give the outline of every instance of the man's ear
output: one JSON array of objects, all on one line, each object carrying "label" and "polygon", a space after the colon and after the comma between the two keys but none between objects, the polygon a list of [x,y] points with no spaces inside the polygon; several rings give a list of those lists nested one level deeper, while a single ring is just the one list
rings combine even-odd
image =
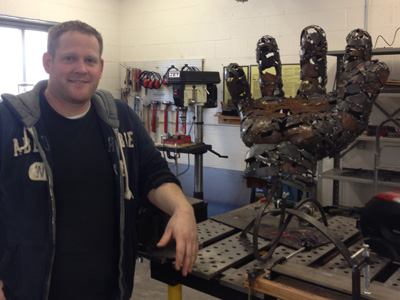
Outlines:
[{"label": "man's ear", "polygon": [[101,67],[101,76],[103,74],[104,66],[104,60],[102,57],[100,61]]},{"label": "man's ear", "polygon": [[50,55],[48,52],[45,52],[43,55],[42,60],[43,66],[46,72],[47,73],[49,74],[50,73],[50,69],[52,61],[53,57],[52,59],[51,53]]}]

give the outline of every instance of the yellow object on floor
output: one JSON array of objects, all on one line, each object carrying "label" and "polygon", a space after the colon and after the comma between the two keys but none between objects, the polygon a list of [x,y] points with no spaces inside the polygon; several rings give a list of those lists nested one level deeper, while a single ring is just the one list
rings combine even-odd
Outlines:
[{"label": "yellow object on floor", "polygon": [[168,300],[182,300],[182,285],[180,284],[178,284],[174,286],[168,285]]}]

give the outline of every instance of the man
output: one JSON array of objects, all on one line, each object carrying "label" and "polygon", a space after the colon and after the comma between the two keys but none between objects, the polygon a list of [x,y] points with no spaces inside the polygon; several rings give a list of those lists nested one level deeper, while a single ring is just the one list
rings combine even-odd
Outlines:
[{"label": "man", "polygon": [[175,268],[185,276],[192,270],[198,251],[197,230],[193,209],[184,196],[177,180],[169,170],[167,164],[156,149],[140,120],[124,102],[113,100],[109,93],[96,90],[102,74],[104,61],[101,57],[103,48],[102,36],[92,27],[80,21],[72,21],[58,24],[50,30],[48,38],[48,51],[43,56],[43,64],[50,80],[40,82],[29,92],[16,96],[3,94],[0,108],[0,300],[76,299],[129,299],[132,291],[135,260],[137,251],[137,241],[135,218],[137,207],[147,200],[171,216],[164,233],[157,246],[164,248],[172,238],[176,240],[176,253]]}]

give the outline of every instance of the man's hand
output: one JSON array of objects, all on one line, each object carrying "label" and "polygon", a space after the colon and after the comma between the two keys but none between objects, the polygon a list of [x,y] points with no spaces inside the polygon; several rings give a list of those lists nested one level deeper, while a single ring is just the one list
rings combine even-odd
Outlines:
[{"label": "man's hand", "polygon": [[159,247],[165,247],[172,238],[176,241],[176,251],[175,266],[176,270],[180,270],[182,266],[182,273],[184,277],[190,272],[191,272],[196,260],[198,251],[197,226],[193,208],[187,200],[179,186],[174,183],[166,183],[150,191],[148,195],[149,200],[156,206],[171,216],[164,233],[157,245]]},{"label": "man's hand", "polygon": [[165,247],[172,238],[176,240],[176,246],[175,269],[179,271],[182,265],[182,273],[184,277],[191,272],[196,260],[198,251],[197,227],[192,207],[190,211],[177,211],[173,213],[167,225],[164,233],[157,245],[157,247]]},{"label": "man's hand", "polygon": [[4,281],[0,280],[0,300],[6,300],[3,290],[3,282]]}]

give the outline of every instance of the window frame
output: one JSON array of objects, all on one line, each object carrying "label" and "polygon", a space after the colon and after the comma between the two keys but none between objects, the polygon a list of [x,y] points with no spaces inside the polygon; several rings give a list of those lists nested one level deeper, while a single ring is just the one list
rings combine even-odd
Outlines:
[{"label": "window frame", "polygon": [[46,31],[46,32],[53,26],[59,24],[58,22],[45,21],[41,20],[23,18],[4,15],[0,15],[0,26],[3,27],[11,27],[20,29],[25,30],[29,29],[33,30]]},{"label": "window frame", "polygon": [[18,86],[24,87],[27,81],[26,68],[26,59],[25,38],[25,31],[30,30],[48,32],[50,28],[60,23],[56,22],[46,21],[41,20],[31,19],[17,17],[4,15],[0,15],[0,27],[14,28],[21,30],[22,50],[22,83],[18,83]]}]

